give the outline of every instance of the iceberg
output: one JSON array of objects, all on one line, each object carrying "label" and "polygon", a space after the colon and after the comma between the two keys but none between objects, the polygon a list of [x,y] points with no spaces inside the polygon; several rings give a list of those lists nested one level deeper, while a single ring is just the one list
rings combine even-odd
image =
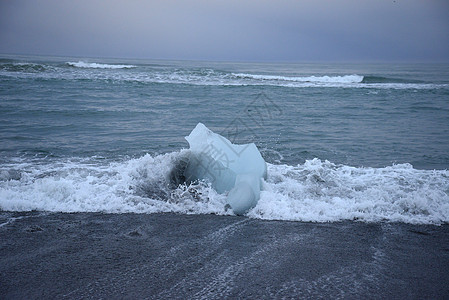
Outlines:
[{"label": "iceberg", "polygon": [[262,179],[266,179],[267,173],[267,165],[254,143],[238,145],[232,143],[224,137],[211,131],[203,123],[198,123],[189,136],[185,137],[189,144],[190,148],[190,157],[184,172],[184,176],[187,181],[204,180],[209,181],[214,189],[219,193],[227,193],[227,204],[233,211],[236,215],[242,215],[252,208],[255,207],[260,197],[260,192],[262,184]]}]

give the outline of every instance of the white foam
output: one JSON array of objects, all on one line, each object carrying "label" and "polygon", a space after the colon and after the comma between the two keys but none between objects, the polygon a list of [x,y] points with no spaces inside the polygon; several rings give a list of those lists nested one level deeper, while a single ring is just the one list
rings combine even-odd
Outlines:
[{"label": "white foam", "polygon": [[[393,82],[375,83],[363,83],[364,76],[355,74],[351,75],[342,75],[288,76],[268,74],[264,75],[244,73],[233,73],[211,69],[197,69],[165,67],[154,67],[144,66],[132,72],[120,72],[127,69],[138,67],[134,65],[91,63],[80,61],[78,62],[66,62],[76,70],[52,66],[42,65],[43,70],[36,71],[33,66],[28,66],[21,72],[16,69],[21,66],[14,65],[12,72],[7,66],[0,69],[0,76],[19,78],[30,78],[61,79],[74,80],[78,79],[107,80],[146,83],[177,84],[182,84],[202,86],[275,86],[293,88],[312,88],[316,87],[327,88],[348,88],[381,89],[416,90],[427,89],[449,89],[449,84],[445,83],[397,83]],[[116,69],[116,72],[97,72],[104,69]]]},{"label": "white foam", "polygon": [[160,83],[184,84],[206,86],[275,86],[293,88],[309,88],[313,87],[334,88],[353,88],[376,89],[435,89],[448,88],[449,84],[415,83],[363,83],[364,76],[353,74],[354,75],[331,76],[326,75],[320,76],[308,76],[302,77],[271,75],[263,75],[240,73],[227,73],[210,70],[199,72],[192,72],[187,70],[181,71],[166,70],[162,72],[158,71],[142,74],[129,74],[127,80],[143,82]]},{"label": "white foam", "polygon": [[[261,219],[324,222],[355,220],[370,222],[386,221],[425,224],[439,224],[449,222],[449,170],[418,170],[407,164],[395,165],[383,168],[358,168],[314,159],[297,166],[268,164],[268,178],[263,183],[263,188],[257,206],[248,212],[248,217]],[[20,175],[4,176],[0,181],[0,209],[14,211],[100,212],[119,213],[131,212],[140,213],[174,212],[192,214],[233,214],[225,210],[226,196],[219,194],[207,184],[169,188],[169,174],[176,161],[184,151],[155,156],[146,155],[141,158],[107,164],[94,159],[63,161],[36,164],[24,162],[2,167],[2,172],[6,174],[5,168],[20,170]]]},{"label": "white foam", "polygon": [[449,170],[416,170],[409,164],[395,165],[383,168],[359,168],[342,165],[337,165],[317,159],[313,159],[295,167],[283,165],[269,165],[268,172],[269,176],[257,207],[248,214],[253,218],[323,222],[349,220],[359,220],[371,222],[383,221],[430,224],[449,222]]},{"label": "white foam", "polygon": [[300,82],[321,83],[358,83],[362,82],[364,77],[356,74],[352,75],[334,76],[318,76],[296,77],[292,77],[272,75],[263,75],[240,73],[233,73],[234,76],[242,78],[246,78],[259,80],[282,81]]},{"label": "white foam", "polygon": [[109,64],[91,63],[80,61],[76,62],[67,62],[67,64],[74,67],[83,68],[102,69],[121,69],[132,68],[137,67],[133,65]]},{"label": "white foam", "polygon": [[[153,157],[149,155],[120,163],[113,163],[104,165],[94,163],[90,161],[70,161],[55,163],[48,165],[22,165],[22,177],[18,180],[11,180],[0,182],[0,209],[11,211],[28,211],[32,210],[62,212],[98,212],[121,213],[127,212],[146,213],[166,212],[227,214],[224,210],[224,196],[218,194],[211,188],[207,186],[200,186],[203,200],[199,201],[186,192],[186,186],[170,191],[168,187],[168,176],[175,160],[179,153],[171,153],[164,155]],[[159,196],[167,196],[171,198],[163,199]]]}]

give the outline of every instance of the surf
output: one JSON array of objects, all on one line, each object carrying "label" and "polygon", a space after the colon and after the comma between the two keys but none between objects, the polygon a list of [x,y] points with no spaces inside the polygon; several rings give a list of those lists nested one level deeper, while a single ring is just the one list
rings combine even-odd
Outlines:
[{"label": "surf", "polygon": [[240,73],[233,73],[232,75],[239,78],[250,79],[262,80],[279,81],[297,82],[310,83],[358,83],[363,82],[364,77],[356,74],[351,75],[331,76],[326,75],[322,76],[306,76],[302,77],[294,76],[289,76],[267,75],[263,75]]},{"label": "surf", "polygon": [[[179,151],[156,155],[147,154],[139,158],[106,163],[100,158],[75,158],[37,163],[29,162],[12,163],[2,166],[0,173],[0,209],[6,211],[95,212],[120,213],[152,213],[171,212],[185,214],[204,214],[233,215],[232,211],[226,209],[226,194],[219,194],[208,181],[184,182],[174,170],[179,167],[180,160],[188,154],[188,148]],[[398,222],[418,224],[441,224],[449,222],[449,170],[419,170],[408,164],[393,165],[381,168],[359,167],[337,164],[316,158],[297,165],[267,163],[267,179],[262,181],[260,198],[256,206],[247,212],[248,217],[258,219],[321,222],[335,222],[349,220],[368,222]]]},{"label": "surf", "polygon": [[134,65],[114,64],[94,63],[90,63],[82,61],[77,61],[79,62],[67,62],[67,66],[68,65],[72,67],[82,68],[93,69],[126,69],[138,67]]}]

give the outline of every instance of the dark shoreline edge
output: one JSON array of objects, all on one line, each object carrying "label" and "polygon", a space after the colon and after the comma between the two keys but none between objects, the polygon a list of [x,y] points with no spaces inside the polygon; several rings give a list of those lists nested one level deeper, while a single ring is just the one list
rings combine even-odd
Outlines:
[{"label": "dark shoreline edge", "polygon": [[449,292],[449,224],[437,225],[415,225],[399,223],[368,223],[347,221],[334,223],[318,223],[258,220],[234,216],[200,215],[185,215],[169,213],[149,214],[135,214],[15,212],[0,211],[0,293],[2,299],[59,298],[189,298],[302,298],[306,297],[339,298],[449,298]]}]

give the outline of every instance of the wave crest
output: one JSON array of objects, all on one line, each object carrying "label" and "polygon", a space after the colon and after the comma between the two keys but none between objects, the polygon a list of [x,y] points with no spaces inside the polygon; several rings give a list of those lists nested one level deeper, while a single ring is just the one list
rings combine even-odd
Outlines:
[{"label": "wave crest", "polygon": [[67,62],[67,65],[74,67],[81,68],[101,69],[121,69],[134,68],[137,66],[133,65],[110,64],[92,63],[91,63],[80,61],[76,62]]},{"label": "wave crest", "polygon": [[270,75],[261,75],[241,73],[233,73],[232,75],[236,77],[250,79],[260,80],[281,81],[301,82],[308,83],[358,83],[362,82],[364,77],[356,74],[352,75],[334,76],[317,76],[297,77],[293,77]]}]

